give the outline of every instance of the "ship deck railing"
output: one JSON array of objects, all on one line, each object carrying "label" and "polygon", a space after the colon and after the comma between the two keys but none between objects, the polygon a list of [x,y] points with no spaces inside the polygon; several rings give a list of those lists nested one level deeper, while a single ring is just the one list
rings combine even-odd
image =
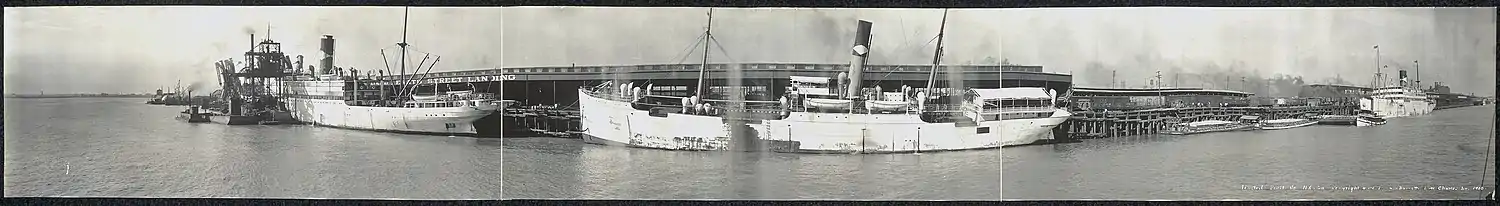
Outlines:
[{"label": "ship deck railing", "polygon": [[490,93],[479,93],[475,93],[457,94],[442,94],[438,95],[433,101],[457,101],[480,100],[495,100],[497,95]]},{"label": "ship deck railing", "polygon": [[[791,105],[781,105],[780,101],[738,100],[724,100],[704,99],[699,101],[710,103],[709,110],[700,112],[693,108],[685,108],[682,104],[641,102],[631,95],[622,94],[613,91],[616,87],[605,85],[583,90],[585,94],[614,101],[632,102],[633,104],[651,107],[680,108],[686,109],[680,113],[699,115],[720,116],[730,113],[758,113],[777,114],[787,111],[821,112],[807,108],[798,101],[789,102]],[[915,102],[911,102],[901,112],[907,114],[942,113],[956,113],[980,115],[981,110],[978,105],[962,104],[934,104],[920,105]],[[839,113],[871,114],[876,112],[865,108],[864,101],[854,101],[849,108]],[[1037,108],[1023,108],[1019,111],[1009,107],[1003,111],[1009,112],[1043,112],[1052,111],[1052,108],[1039,107]],[[639,98],[660,98],[681,100],[687,97],[640,94]]]},{"label": "ship deck railing", "polygon": [[1036,106],[1030,106],[1028,107],[1013,107],[991,108],[986,108],[981,112],[984,114],[995,114],[1004,113],[1008,114],[1015,113],[1037,113],[1052,112],[1057,109],[1052,107]]},{"label": "ship deck railing", "polygon": [[[614,101],[630,102],[634,105],[656,108],[681,108],[685,110],[679,110],[673,113],[710,116],[725,116],[735,114],[780,114],[783,110],[778,101],[736,100],[717,100],[709,99],[699,100],[707,103],[712,102],[721,104],[709,104],[707,111],[699,111],[695,108],[689,108],[679,103],[657,103],[637,101],[629,95],[619,94],[612,92],[589,91],[585,90],[586,94]],[[645,98],[655,98],[672,99],[680,101],[689,97],[682,97],[658,95],[647,95],[643,94],[638,97]]]},{"label": "ship deck railing", "polygon": [[[931,104],[921,105],[911,101],[901,113],[913,115],[951,113],[955,113],[980,115],[981,110],[977,105],[959,104]],[[827,113],[841,113],[864,114],[872,114],[880,112],[871,111],[864,106],[865,101],[855,101],[851,102],[851,107],[846,109],[830,111],[831,110],[820,110],[810,109],[797,101],[793,101],[786,107],[792,111]]]}]

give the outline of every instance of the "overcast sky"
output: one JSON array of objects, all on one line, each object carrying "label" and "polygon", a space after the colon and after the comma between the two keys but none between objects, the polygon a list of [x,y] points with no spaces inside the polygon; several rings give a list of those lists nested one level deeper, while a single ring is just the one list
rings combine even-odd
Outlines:
[{"label": "overcast sky", "polygon": [[[1005,58],[1016,64],[1044,66],[1048,72],[1073,73],[1077,84],[1088,86],[1108,85],[1109,71],[1118,71],[1121,79],[1143,79],[1159,68],[1164,74],[1219,73],[1230,71],[1263,77],[1280,74],[1302,76],[1309,82],[1336,77],[1359,83],[1369,82],[1375,67],[1374,45],[1381,45],[1381,58],[1393,68],[1409,67],[1413,60],[1421,61],[1423,82],[1443,81],[1457,91],[1490,95],[1494,93],[1495,10],[1491,8],[1339,8],[1317,9],[1293,8],[1082,8],[1076,9],[951,9],[945,43],[945,64],[965,64],[989,58]],[[240,57],[249,43],[247,31],[263,35],[269,23],[273,38],[284,43],[289,53],[305,55],[308,62],[316,62],[316,40],[326,33],[338,38],[337,66],[367,69],[383,67],[379,51],[401,40],[401,8],[349,7],[327,8],[269,7],[110,7],[102,8],[5,8],[5,92],[144,92],[177,80],[213,82],[212,61]],[[705,8],[412,8],[409,41],[420,50],[444,56],[435,71],[497,67],[695,63],[701,60],[701,48],[687,50],[701,33],[707,18]],[[746,62],[846,63],[856,20],[862,19],[874,22],[872,64],[929,64],[942,9],[715,9],[713,62]]]},{"label": "overcast sky", "polygon": [[[331,34],[337,39],[335,65],[368,71],[384,68],[380,49],[387,48],[387,55],[396,56],[395,44],[401,41],[403,7],[128,7],[59,7],[55,8],[5,8],[5,92],[35,93],[43,89],[50,93],[89,92],[147,92],[162,86],[171,86],[180,78],[184,87],[194,82],[205,82],[209,91],[218,88],[212,62],[228,58],[242,60],[250,45],[250,32],[263,39],[269,24],[271,39],[283,43],[283,50],[292,56],[303,55],[305,64],[316,65],[320,56],[317,43],[323,34]],[[500,8],[419,8],[410,9],[408,41],[418,50],[442,56],[434,71],[499,67]]]}]

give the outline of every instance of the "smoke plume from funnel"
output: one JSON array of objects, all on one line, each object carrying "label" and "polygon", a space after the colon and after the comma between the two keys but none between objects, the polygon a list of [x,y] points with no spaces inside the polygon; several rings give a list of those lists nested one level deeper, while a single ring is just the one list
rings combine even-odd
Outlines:
[{"label": "smoke plume from funnel", "polygon": [[204,83],[201,81],[195,81],[191,83],[186,87],[186,90],[195,93],[208,92],[201,89],[204,89]]}]

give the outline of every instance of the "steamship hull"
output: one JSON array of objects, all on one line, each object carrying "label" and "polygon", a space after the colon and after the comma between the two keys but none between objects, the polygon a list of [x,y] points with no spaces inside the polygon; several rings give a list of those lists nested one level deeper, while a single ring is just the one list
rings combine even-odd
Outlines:
[{"label": "steamship hull", "polygon": [[1360,109],[1369,110],[1377,114],[1386,118],[1406,117],[1424,115],[1431,113],[1436,106],[1432,101],[1422,100],[1404,98],[1380,97],[1362,98],[1359,103]]},{"label": "steamship hull", "polygon": [[753,127],[763,141],[772,142],[774,151],[788,153],[896,153],[930,151],[985,149],[1033,143],[1049,135],[1051,130],[1067,120],[1070,115],[1066,110],[1057,110],[1052,117],[1038,118],[983,121],[971,126],[954,123],[930,123],[922,121],[919,116],[906,114],[853,114],[793,112],[786,118],[778,120],[767,120]]},{"label": "steamship hull", "polygon": [[608,99],[589,92],[579,88],[579,98],[581,137],[585,142],[594,144],[672,150],[729,150],[730,133],[727,125],[721,117],[678,114],[668,114],[663,117],[650,115],[650,112],[634,109],[629,102]]},{"label": "steamship hull", "polygon": [[408,108],[396,107],[350,106],[339,100],[306,99],[288,98],[287,103],[293,117],[297,120],[315,125],[349,129],[399,133],[438,135],[456,135],[471,136],[477,134],[474,122],[494,112],[494,109],[485,109],[481,107]]}]

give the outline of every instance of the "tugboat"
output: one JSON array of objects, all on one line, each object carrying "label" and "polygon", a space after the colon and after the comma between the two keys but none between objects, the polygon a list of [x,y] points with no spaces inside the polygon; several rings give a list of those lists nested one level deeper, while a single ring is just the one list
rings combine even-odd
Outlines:
[{"label": "tugboat", "polygon": [[[176,119],[183,120],[189,123],[203,123],[210,122],[209,113],[203,112],[201,110],[199,104],[195,104],[194,102],[189,101],[185,103],[190,107],[185,110],[181,112]],[[188,91],[185,96],[191,97],[191,91]]]},{"label": "tugboat", "polygon": [[1382,125],[1386,123],[1386,119],[1381,115],[1374,113],[1373,111],[1361,109],[1358,113],[1356,121],[1356,126],[1362,127],[1369,126],[1378,125]]},{"label": "tugboat", "polygon": [[200,107],[196,105],[193,105],[178,115],[177,119],[185,121],[189,123],[204,123],[211,122],[209,118],[210,114],[206,113],[200,111]]}]

